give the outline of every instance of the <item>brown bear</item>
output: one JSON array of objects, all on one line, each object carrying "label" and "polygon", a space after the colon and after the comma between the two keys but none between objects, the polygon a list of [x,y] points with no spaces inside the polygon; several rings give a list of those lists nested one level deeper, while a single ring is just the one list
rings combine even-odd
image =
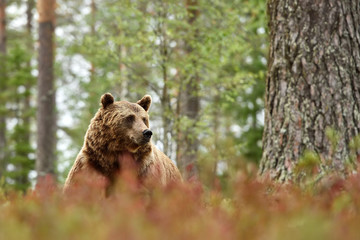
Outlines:
[{"label": "brown bear", "polygon": [[[125,101],[120,101],[114,102],[114,98],[110,93],[106,93],[101,98],[101,107],[92,119],[85,136],[84,140],[84,144],[75,161],[69,173],[64,186],[64,192],[80,187],[79,185],[95,185],[106,191],[102,192],[107,195],[121,173],[129,170],[133,172],[140,185],[150,189],[159,186],[165,186],[173,182],[181,182],[182,178],[180,172],[174,164],[168,157],[152,144],[151,139],[152,133],[149,127],[149,120],[148,111],[152,101],[150,96],[146,95],[136,103],[132,103]],[[86,181],[82,181],[81,178],[86,178]]]}]

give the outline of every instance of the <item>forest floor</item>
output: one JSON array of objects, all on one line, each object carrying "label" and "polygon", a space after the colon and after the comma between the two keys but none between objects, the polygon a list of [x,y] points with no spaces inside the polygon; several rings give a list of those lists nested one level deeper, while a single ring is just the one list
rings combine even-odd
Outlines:
[{"label": "forest floor", "polygon": [[210,190],[197,183],[191,183],[155,191],[150,195],[139,194],[134,188],[122,185],[111,198],[96,201],[96,194],[81,192],[71,197],[64,197],[59,188],[50,183],[41,184],[26,194],[3,192],[0,198],[0,239],[12,240],[35,239],[136,239],[270,239],[278,240],[284,239],[359,239],[360,215],[360,174],[354,174],[345,180],[335,176],[329,176],[315,185],[278,184],[257,178],[243,172],[239,172],[225,189]]}]

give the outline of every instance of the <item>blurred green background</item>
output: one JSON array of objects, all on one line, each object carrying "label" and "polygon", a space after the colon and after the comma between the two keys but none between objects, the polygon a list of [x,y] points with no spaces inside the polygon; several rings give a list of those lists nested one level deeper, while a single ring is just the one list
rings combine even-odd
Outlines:
[{"label": "blurred green background", "polygon": [[[179,134],[186,132],[188,138],[197,139],[199,145],[196,157],[200,178],[206,186],[212,187],[216,179],[225,182],[240,169],[256,166],[261,156],[261,140],[263,128],[263,114],[267,53],[266,0],[224,0],[194,0],[192,6],[186,6],[186,1],[110,0],[106,1],[90,0],[67,1],[58,0],[56,12],[55,47],[56,55],[55,64],[57,123],[57,176],[59,183],[63,182],[83,143],[83,138],[90,120],[99,107],[100,96],[106,92],[111,92],[117,100],[137,101],[145,94],[150,94],[154,100],[150,110],[150,124],[154,134],[153,142],[174,161],[178,158]],[[7,3],[7,57],[1,60],[1,75],[0,114],[6,118],[6,146],[5,157],[0,166],[1,186],[7,189],[27,190],[34,183],[37,175],[34,169],[36,154],[36,106],[37,52],[38,44],[36,8],[33,1],[9,1]],[[186,100],[183,93],[192,76],[196,76],[198,85],[194,94],[201,100],[196,119],[190,119],[180,109]]]}]

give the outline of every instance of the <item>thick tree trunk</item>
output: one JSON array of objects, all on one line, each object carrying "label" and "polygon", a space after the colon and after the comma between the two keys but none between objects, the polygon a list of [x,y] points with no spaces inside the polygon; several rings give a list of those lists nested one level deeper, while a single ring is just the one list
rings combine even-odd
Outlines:
[{"label": "thick tree trunk", "polygon": [[[5,11],[6,7],[6,0],[0,0],[0,63],[1,61],[0,68],[0,88],[3,92],[6,88],[6,68],[4,62],[5,64],[6,48],[6,15]],[[0,113],[0,179],[1,177],[5,167],[6,153],[5,155],[6,149],[6,129],[5,106],[1,106]]]},{"label": "thick tree trunk", "polygon": [[[344,167],[344,162],[349,156],[348,142],[355,136],[359,134],[360,126],[360,21],[360,0],[354,0],[304,0],[300,1],[282,0],[269,0],[268,6],[270,37],[270,51],[266,91],[265,124],[263,139],[263,154],[260,166],[260,174],[270,173],[272,178],[284,181],[292,178],[292,171],[305,149],[314,151],[323,159],[331,159],[334,168],[341,171]],[[332,150],[331,143],[324,133],[327,127],[332,128],[340,134],[338,146]]]},{"label": "thick tree trunk", "polygon": [[[196,60],[192,60],[192,64],[195,70],[189,74],[193,75],[189,78],[189,81],[185,82],[184,91],[182,95],[184,102],[184,106],[180,107],[181,115],[186,116],[191,122],[191,126],[190,124],[184,133],[178,133],[184,138],[179,141],[180,146],[177,152],[179,155],[178,159],[180,164],[180,169],[182,172],[185,179],[192,179],[198,177],[197,158],[197,154],[199,143],[196,136],[194,131],[197,122],[200,109],[199,88],[199,76],[196,69],[197,64]],[[198,5],[197,0],[186,0],[187,11],[189,15],[188,22],[190,26],[193,26],[198,17],[199,13],[197,7]],[[185,50],[188,55],[192,55],[194,50],[190,41],[186,43]],[[193,33],[193,37],[196,38],[198,29],[194,28]],[[195,58],[191,56],[192,59],[196,59]]]},{"label": "thick tree trunk", "polygon": [[46,174],[55,174],[55,156],[56,134],[56,123],[55,100],[54,73],[53,67],[54,53],[54,46],[53,39],[55,16],[55,0],[39,0],[37,3],[37,7],[39,14],[39,66],[37,112],[37,155],[36,168],[39,177],[43,176]]}]

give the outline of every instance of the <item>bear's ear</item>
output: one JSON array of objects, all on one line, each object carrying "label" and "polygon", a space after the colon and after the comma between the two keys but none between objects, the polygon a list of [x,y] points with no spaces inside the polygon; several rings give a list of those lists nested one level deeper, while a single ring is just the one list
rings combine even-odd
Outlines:
[{"label": "bear's ear", "polygon": [[145,95],[143,98],[138,101],[137,100],[137,104],[138,104],[146,111],[148,111],[150,107],[151,103],[152,100],[150,95]]},{"label": "bear's ear", "polygon": [[106,94],[102,95],[101,99],[101,103],[104,109],[108,106],[114,103],[114,97],[109,93],[104,93]]}]

